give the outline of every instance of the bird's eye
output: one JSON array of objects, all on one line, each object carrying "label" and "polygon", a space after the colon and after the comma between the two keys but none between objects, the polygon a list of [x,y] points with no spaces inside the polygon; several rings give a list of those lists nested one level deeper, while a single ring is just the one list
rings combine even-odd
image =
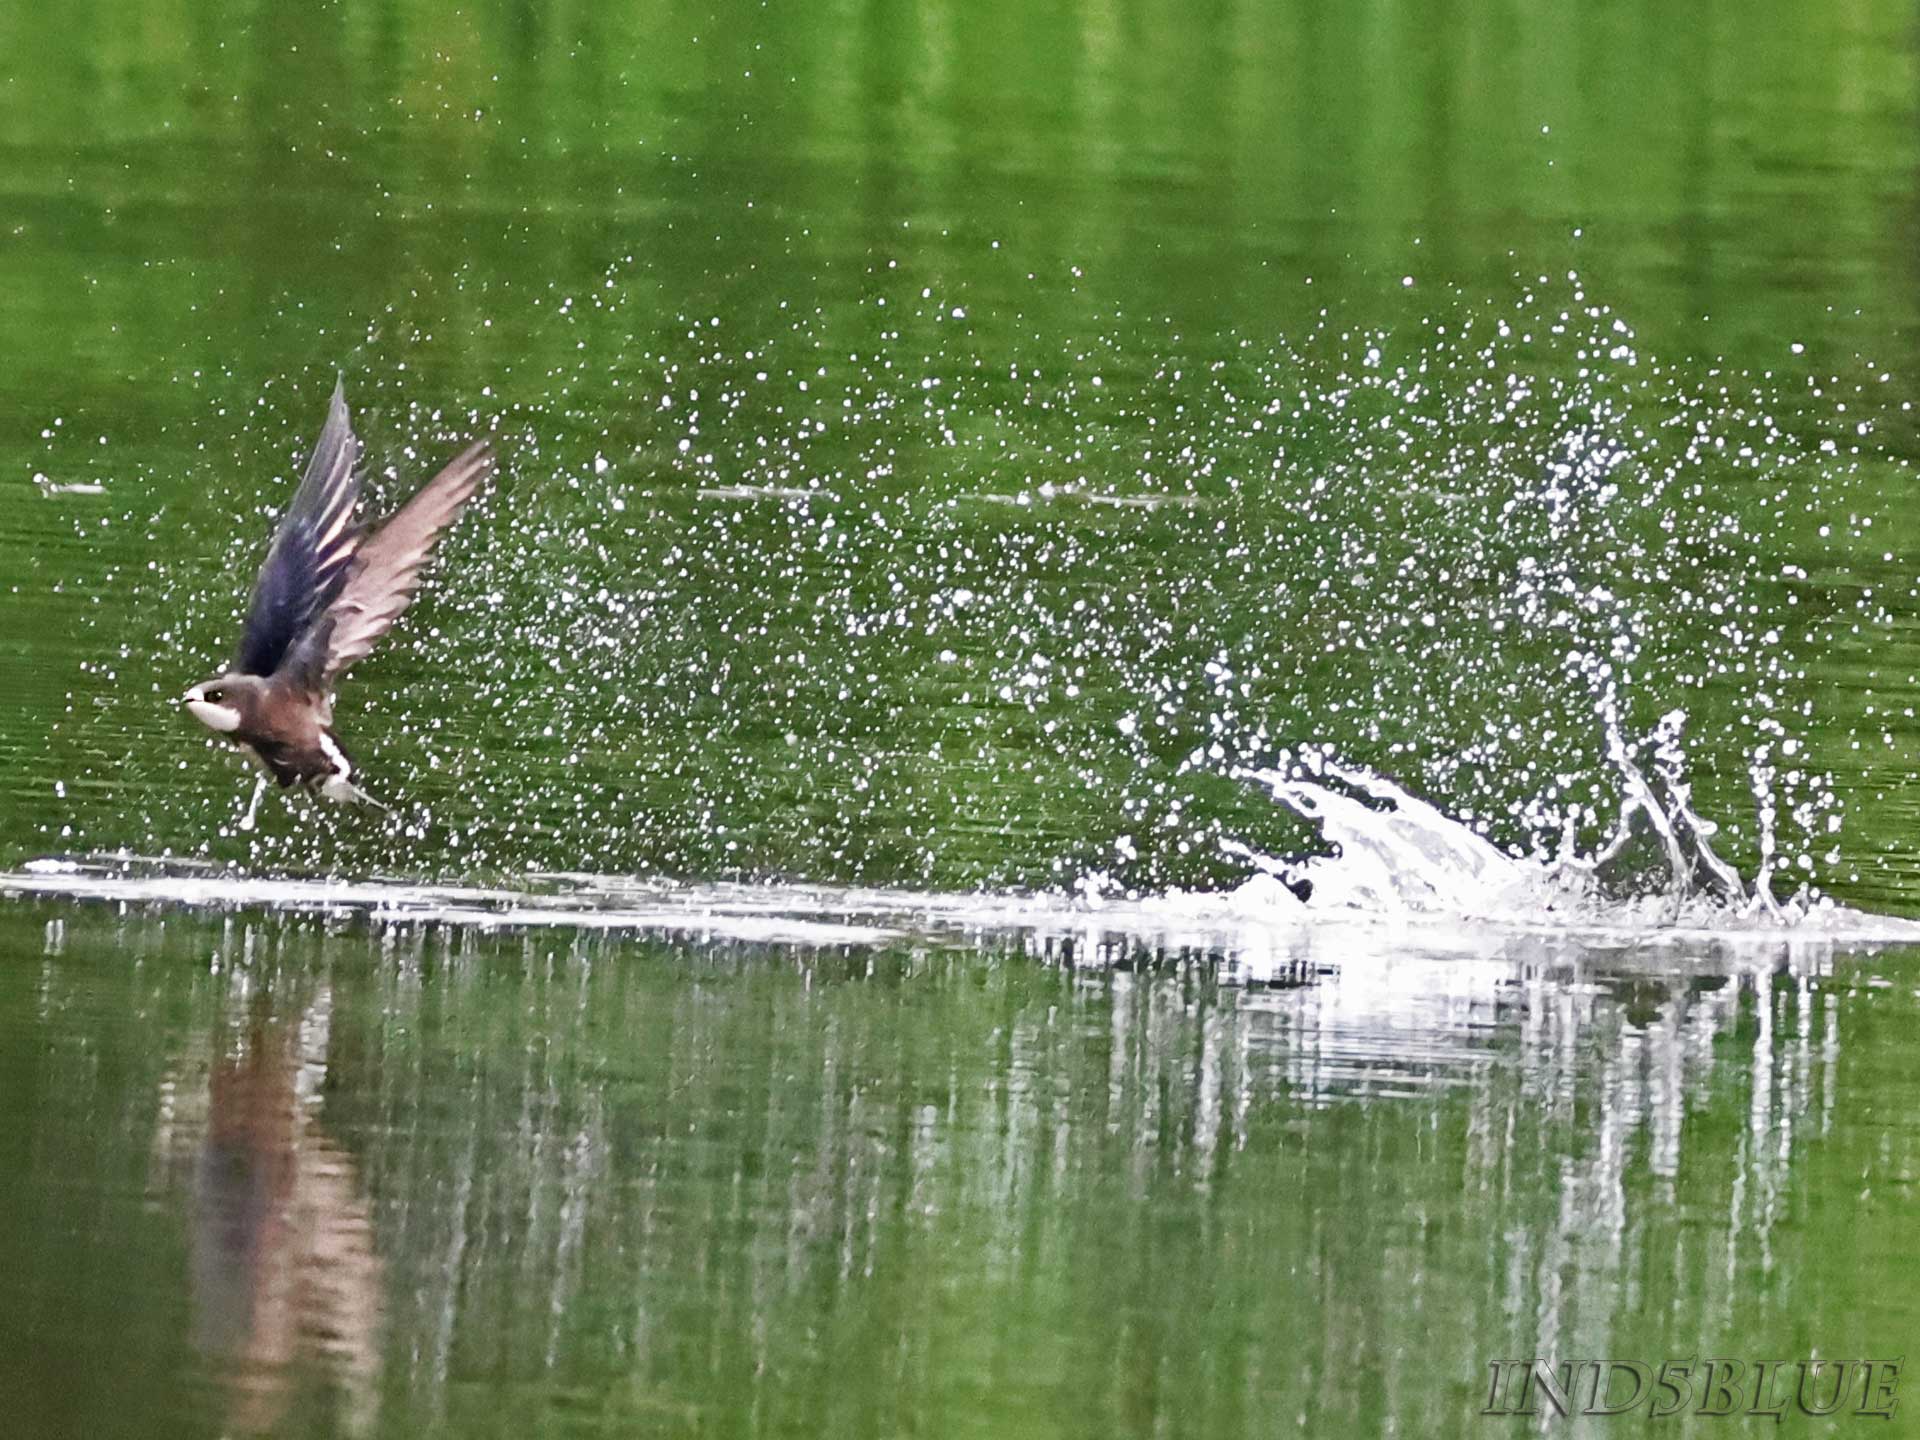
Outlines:
[{"label": "bird's eye", "polygon": [[217,704],[222,702],[224,697],[224,692],[219,689],[208,689],[203,692],[205,700],[209,703]]}]

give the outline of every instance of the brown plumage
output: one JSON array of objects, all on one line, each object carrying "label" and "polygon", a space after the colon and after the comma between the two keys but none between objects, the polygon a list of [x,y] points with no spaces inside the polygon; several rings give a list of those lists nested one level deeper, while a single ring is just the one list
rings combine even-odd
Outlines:
[{"label": "brown plumage", "polygon": [[[343,672],[370,652],[404,612],[418,589],[422,569],[441,534],[453,523],[495,466],[488,443],[474,442],[428,482],[382,526],[371,532],[353,522],[360,486],[354,472],[361,448],[352,430],[342,387],[336,384],[328,416],[289,508],[279,523],[254,587],[234,667],[188,691],[181,701],[202,723],[247,751],[280,786],[305,786],[335,800],[369,800],[354,782],[352,765],[331,729],[334,686]],[[242,826],[252,828],[253,807]]]}]

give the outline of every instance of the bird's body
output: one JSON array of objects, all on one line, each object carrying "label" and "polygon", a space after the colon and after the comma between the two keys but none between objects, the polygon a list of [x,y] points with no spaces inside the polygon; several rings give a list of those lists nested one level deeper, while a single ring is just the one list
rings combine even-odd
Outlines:
[{"label": "bird's body", "polygon": [[[492,453],[484,441],[468,447],[376,531],[353,523],[359,488],[354,469],[359,453],[341,387],[336,386],[327,420],[290,506],[280,522],[254,586],[236,661],[230,670],[187,691],[182,704],[202,723],[248,753],[263,770],[262,782],[313,790],[331,800],[370,800],[355,782],[354,768],[332,727],[333,688],[341,672],[370,651],[410,604],[423,565],[440,535],[451,524],[493,468]],[[242,826],[252,828],[253,808]]]},{"label": "bird's body", "polygon": [[330,727],[330,718],[299,685],[273,678],[230,674],[196,687],[184,700],[188,709],[207,726],[243,748],[268,777],[283,787],[315,788],[331,799],[353,799],[353,766]]}]

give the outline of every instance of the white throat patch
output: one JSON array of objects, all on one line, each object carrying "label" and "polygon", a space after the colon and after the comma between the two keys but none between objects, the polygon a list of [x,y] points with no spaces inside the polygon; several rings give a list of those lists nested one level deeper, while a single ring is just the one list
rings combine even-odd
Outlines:
[{"label": "white throat patch", "polygon": [[191,699],[185,702],[188,711],[209,728],[219,733],[230,734],[239,728],[242,718],[240,712],[234,707],[198,699]]}]

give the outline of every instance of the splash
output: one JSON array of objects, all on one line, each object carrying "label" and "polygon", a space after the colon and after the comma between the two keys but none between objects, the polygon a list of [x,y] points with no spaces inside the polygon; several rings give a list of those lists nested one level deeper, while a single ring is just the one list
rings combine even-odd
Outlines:
[{"label": "splash", "polygon": [[[410,341],[370,341],[351,378],[381,489],[397,494],[431,457],[496,424],[508,471],[449,548],[416,611],[342,694],[341,726],[395,824],[272,800],[246,831],[237,761],[178,728],[170,697],[220,655],[316,399],[217,375],[152,483],[113,487],[110,508],[63,496],[89,543],[49,553],[76,616],[71,689],[46,696],[47,733],[0,755],[0,786],[21,799],[0,829],[0,858],[118,848],[243,865],[255,874],[369,876],[506,887],[555,871],[1033,893],[1107,867],[1135,895],[1221,892],[1249,874],[1223,839],[1282,854],[1305,827],[1231,778],[1309,736],[1425,798],[1505,855],[1600,857],[1630,809],[1635,840],[1601,864],[1610,877],[1652,862],[1739,909],[1808,884],[1869,904],[1911,904],[1876,853],[1904,831],[1884,814],[1907,733],[1870,666],[1901,667],[1886,585],[1855,584],[1882,546],[1873,522],[1910,483],[1910,462],[1876,427],[1903,413],[1889,386],[1662,359],[1578,279],[1518,275],[1491,294],[1421,289],[1366,314],[1314,308],[1282,335],[1186,334],[1147,317],[1062,310],[1036,330],[1003,305],[880,266],[858,304],[673,317],[629,270],[611,270],[593,296],[542,303],[544,372],[503,372],[475,390],[419,374]],[[1643,741],[1685,704],[1688,765]],[[1730,880],[1716,858],[1759,856]]]},{"label": "splash", "polygon": [[[1738,956],[1745,966],[1849,948],[1920,944],[1920,923],[1848,908],[1806,886],[1784,903],[1769,891],[1770,852],[1750,884],[1711,845],[1717,827],[1692,810],[1677,711],[1636,746],[1612,736],[1623,792],[1615,833],[1593,853],[1579,854],[1571,826],[1559,855],[1514,854],[1391,779],[1318,748],[1237,773],[1316,828],[1329,853],[1281,858],[1229,839],[1221,849],[1257,873],[1230,889],[1132,892],[1096,870],[1067,887],[1038,891],[936,891],[810,884],[690,883],[585,872],[533,873],[517,888],[257,877],[200,862],[125,854],[36,860],[0,878],[0,895],[53,897],[164,909],[261,910],[359,919],[373,926],[640,934],[819,950],[959,939],[975,944],[1024,943],[1040,958],[1093,968],[1175,957],[1206,959],[1225,983],[1305,984],[1343,967],[1391,977],[1409,954],[1423,964],[1495,961],[1485,977],[1518,962],[1616,942],[1653,952],[1678,944],[1696,958]],[[1635,847],[1652,852],[1655,864],[1634,863]]]},{"label": "splash", "polygon": [[[1719,827],[1694,811],[1681,738],[1685,713],[1674,710],[1639,747],[1627,744],[1616,729],[1609,735],[1609,758],[1619,773],[1621,798],[1613,833],[1593,852],[1581,854],[1570,823],[1557,855],[1514,855],[1385,776],[1313,749],[1274,768],[1242,769],[1240,777],[1266,787],[1281,804],[1315,826],[1331,853],[1277,858],[1236,840],[1223,841],[1223,849],[1260,872],[1252,893],[1284,905],[1271,881],[1316,910],[1344,910],[1382,917],[1417,917],[1586,929],[1591,927],[1720,931],[1879,920],[1844,909],[1809,885],[1783,903],[1770,890],[1775,858],[1764,816],[1771,799],[1759,779],[1755,791],[1763,816],[1760,862],[1751,883],[1713,847]],[[1641,751],[1652,756],[1651,778],[1640,762]],[[1652,852],[1651,864],[1635,850]]]}]

